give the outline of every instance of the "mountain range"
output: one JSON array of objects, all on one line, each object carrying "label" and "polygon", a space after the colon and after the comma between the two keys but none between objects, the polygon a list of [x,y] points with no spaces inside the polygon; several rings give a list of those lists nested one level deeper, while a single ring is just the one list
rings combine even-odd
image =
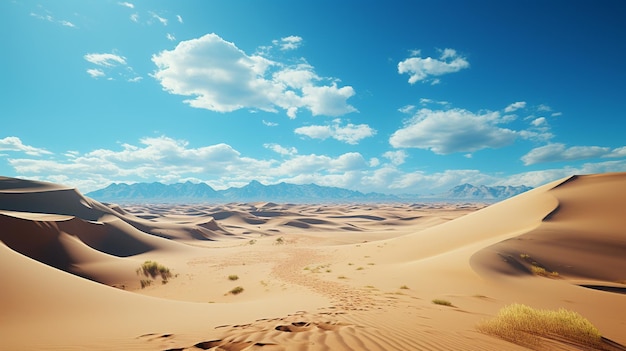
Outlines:
[{"label": "mountain range", "polygon": [[442,194],[426,196],[410,195],[393,195],[377,193],[366,193],[335,187],[322,186],[314,184],[305,184],[301,185],[284,183],[265,185],[257,181],[252,181],[248,184],[239,188],[233,187],[223,190],[216,190],[205,183],[194,183],[190,182],[170,184],[163,184],[158,182],[129,184],[121,183],[113,183],[105,188],[90,192],[86,195],[99,201],[108,202],[194,203],[205,202],[242,202],[265,201],[288,202],[363,202],[404,201],[430,200],[434,199],[445,200],[501,200],[522,193],[532,188],[524,186],[497,186],[493,187],[465,184],[455,187],[446,193]]}]

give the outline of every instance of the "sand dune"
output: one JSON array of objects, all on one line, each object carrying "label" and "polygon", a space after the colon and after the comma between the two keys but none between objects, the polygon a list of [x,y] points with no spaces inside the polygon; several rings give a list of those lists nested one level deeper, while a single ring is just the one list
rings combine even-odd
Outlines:
[{"label": "sand dune", "polygon": [[[57,349],[222,350],[524,350],[519,346],[479,332],[475,326],[508,304],[521,303],[538,308],[564,308],[578,312],[596,325],[606,339],[603,349],[618,350],[626,343],[626,218],[622,213],[626,202],[626,173],[568,177],[491,206],[479,204],[379,204],[360,205],[255,203],[251,204],[145,205],[121,206],[101,204],[70,188],[48,183],[0,177],[0,264],[5,267],[0,318],[0,349],[14,350]],[[157,281],[142,290],[137,269],[146,259],[160,262],[174,273],[165,285]],[[586,349],[570,340],[545,339],[535,348],[565,350]],[[449,303],[435,305],[435,299]]]}]

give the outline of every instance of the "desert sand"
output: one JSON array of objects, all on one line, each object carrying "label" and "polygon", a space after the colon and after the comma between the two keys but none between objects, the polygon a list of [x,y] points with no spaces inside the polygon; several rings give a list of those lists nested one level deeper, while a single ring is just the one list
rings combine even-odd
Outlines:
[{"label": "desert sand", "polygon": [[[495,204],[297,204],[251,203],[212,205],[128,205],[102,204],[81,195],[76,189],[42,182],[0,177],[0,264],[3,269],[0,308],[0,350],[454,350],[523,350],[527,348],[478,331],[477,325],[495,316],[502,307],[515,303],[543,309],[564,308],[579,313],[595,325],[605,339],[600,349],[624,349],[626,338],[626,173],[571,176]],[[589,349],[572,341],[558,337],[544,339],[535,349],[558,350]],[[144,276],[138,269],[148,260],[158,262],[173,274],[167,279]],[[142,289],[141,280],[152,280]],[[450,305],[432,303],[436,298]]]}]

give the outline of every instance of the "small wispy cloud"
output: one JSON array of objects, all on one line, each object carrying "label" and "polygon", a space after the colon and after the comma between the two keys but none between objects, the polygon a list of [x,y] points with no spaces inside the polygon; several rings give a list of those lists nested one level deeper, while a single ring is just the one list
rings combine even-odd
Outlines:
[{"label": "small wispy cloud", "polygon": [[264,147],[273,151],[281,155],[294,155],[298,153],[298,150],[294,147],[284,147],[278,144],[274,143],[267,143],[263,145]]},{"label": "small wispy cloud", "polygon": [[77,26],[73,23],[67,20],[59,20],[55,19],[52,15],[49,14],[43,15],[31,12],[30,15],[31,16],[38,19],[53,23],[59,24],[66,27],[73,28],[77,28]]},{"label": "small wispy cloud", "polygon": [[355,145],[362,139],[376,135],[376,130],[365,124],[361,124],[357,125],[349,123],[343,126],[340,119],[335,119],[331,125],[315,125],[300,127],[294,130],[295,134],[303,135],[313,139],[323,139],[331,138],[348,144]]},{"label": "small wispy cloud", "polygon": [[105,77],[105,73],[102,70],[98,69],[86,69],[87,73],[93,78]]},{"label": "small wispy cloud", "polygon": [[285,51],[290,50],[294,50],[298,48],[302,45],[303,38],[302,38],[298,36],[295,36],[291,35],[293,36],[284,37],[279,40],[273,40],[272,43],[280,48],[280,50]]},{"label": "small wispy cloud", "polygon": [[522,109],[526,107],[526,102],[524,101],[518,101],[520,102],[515,102],[507,106],[504,110],[507,113],[513,112],[517,110]]},{"label": "small wispy cloud", "polygon": [[176,39],[174,35],[170,33],[167,33],[166,36],[167,39],[171,41],[175,41]]},{"label": "small wispy cloud", "polygon": [[84,55],[84,59],[89,62],[100,66],[111,67],[119,64],[126,65],[126,59],[122,56],[117,55],[109,53],[92,53]]},{"label": "small wispy cloud", "polygon": [[136,23],[139,22],[139,14],[135,13],[130,16],[131,21],[136,22]]},{"label": "small wispy cloud", "polygon": [[279,124],[274,122],[263,120],[262,119],[262,123],[267,126],[272,127],[278,126]]},{"label": "small wispy cloud", "polygon": [[165,18],[164,18],[153,12],[150,12],[150,13],[152,17],[153,18],[159,21],[162,25],[167,26],[168,22],[169,21]]},{"label": "small wispy cloud", "polygon": [[177,21],[182,24],[183,23],[184,23],[183,19],[180,15],[176,15]]},{"label": "small wispy cloud", "polygon": [[129,2],[118,2],[119,5],[133,9],[135,8],[135,5]]}]

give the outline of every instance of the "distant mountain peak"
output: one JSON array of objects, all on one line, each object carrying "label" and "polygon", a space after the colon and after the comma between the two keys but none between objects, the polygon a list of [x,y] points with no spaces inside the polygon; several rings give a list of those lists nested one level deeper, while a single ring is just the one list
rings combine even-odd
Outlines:
[{"label": "distant mountain peak", "polygon": [[477,199],[500,200],[515,196],[532,189],[531,187],[520,185],[522,186],[490,186],[480,185],[476,186],[471,184],[466,183],[453,188],[441,197],[452,199]]}]

